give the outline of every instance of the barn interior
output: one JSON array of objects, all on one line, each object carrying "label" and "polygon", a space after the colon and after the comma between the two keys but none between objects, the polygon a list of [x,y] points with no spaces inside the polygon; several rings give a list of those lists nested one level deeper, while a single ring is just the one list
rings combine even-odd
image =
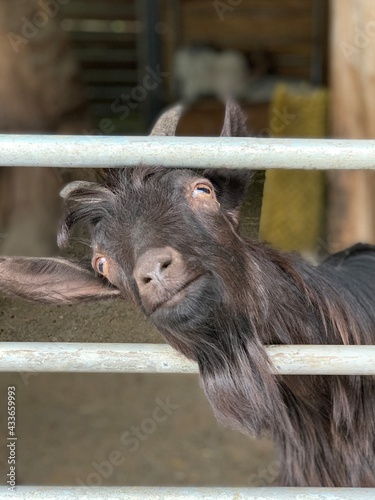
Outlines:
[{"label": "barn interior", "polygon": [[[224,113],[223,99],[229,94],[235,96],[246,113],[250,135],[261,138],[340,138],[369,139],[375,136],[374,92],[375,14],[371,1],[329,0],[53,0],[0,0],[0,133],[112,135],[147,135],[160,112],[177,101],[185,103],[186,112],[177,131],[179,135],[219,136]],[[279,467],[270,438],[249,438],[218,425],[194,375],[1,373],[0,404],[5,408],[7,386],[17,386],[17,485],[259,486],[273,483]],[[359,240],[375,243],[375,178],[372,172],[274,171],[266,172],[259,237],[282,250],[300,252],[314,261]],[[0,297],[0,342],[77,342],[162,343],[161,335],[131,305],[117,301],[71,306],[44,306]],[[91,169],[0,168],[0,255],[57,256],[56,234],[61,208],[59,190],[73,178],[95,179],[96,172]],[[88,251],[79,233],[69,255],[79,259]],[[157,424],[152,418],[155,408],[171,403],[166,420]],[[6,428],[0,434],[0,469],[6,470]]]}]

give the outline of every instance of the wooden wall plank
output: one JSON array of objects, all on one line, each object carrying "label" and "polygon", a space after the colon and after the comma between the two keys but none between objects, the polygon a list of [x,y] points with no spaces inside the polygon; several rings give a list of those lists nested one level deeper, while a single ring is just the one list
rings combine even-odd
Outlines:
[{"label": "wooden wall plank", "polygon": [[[332,88],[332,132],[335,137],[355,139],[375,139],[375,133],[375,21],[375,8],[373,0],[332,0],[331,78]],[[333,249],[340,249],[358,241],[364,241],[375,243],[375,172],[343,172],[330,172],[330,202],[329,235]]]},{"label": "wooden wall plank", "polygon": [[[244,0],[236,7],[233,9],[250,8],[254,9],[257,8],[267,9],[284,8],[291,8],[300,10],[304,10],[312,8],[314,0],[255,0],[247,1],[249,0]],[[213,1],[209,0],[179,0],[184,8],[198,9],[202,10],[207,9],[215,9]],[[229,2],[226,3],[230,6]]]},{"label": "wooden wall plank", "polygon": [[[306,79],[310,78],[311,64],[313,49],[313,12],[314,0],[244,0],[235,7],[231,7],[229,2],[217,2],[205,0],[181,0],[181,23],[180,44],[199,43],[213,45],[219,48],[230,48],[246,52],[259,50],[268,52],[274,61],[280,75]],[[219,9],[224,5],[229,7],[223,11]]]},{"label": "wooden wall plank", "polygon": [[[62,10],[63,18],[62,25],[70,34],[75,52],[82,69],[82,77],[86,85],[87,95],[91,105],[91,112],[98,122],[104,117],[113,117],[112,103],[124,94],[129,94],[132,88],[137,85],[139,74],[139,56],[138,39],[141,26],[137,19],[136,4],[135,0],[75,0],[66,4]],[[118,134],[126,127],[125,121],[121,121],[116,128]]]},{"label": "wooden wall plank", "polygon": [[274,20],[274,22],[267,18],[259,18],[255,21],[248,17],[243,17],[240,13],[229,20],[229,19],[222,23],[219,19],[207,19],[203,17],[199,19],[195,17],[184,17],[182,28],[184,33],[189,33],[189,37],[203,40],[221,38],[226,36],[235,34],[251,35],[252,37],[268,35],[275,38],[288,36],[299,37],[303,37],[312,30],[312,17],[299,17],[297,21],[293,22],[288,18]]}]

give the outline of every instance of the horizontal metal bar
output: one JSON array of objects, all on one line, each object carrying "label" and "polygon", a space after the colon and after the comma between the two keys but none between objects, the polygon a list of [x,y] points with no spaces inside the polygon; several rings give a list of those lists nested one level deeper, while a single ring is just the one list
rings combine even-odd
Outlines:
[{"label": "horizontal metal bar", "polygon": [[[170,167],[220,168],[292,169],[375,169],[375,140],[287,139],[231,138],[151,137],[74,136],[4,135],[0,135],[0,166],[22,166],[27,167],[38,166],[61,167],[113,167],[134,166],[139,164],[152,165],[163,165]],[[113,123],[109,118],[104,126],[109,130]]]},{"label": "horizontal metal bar", "polygon": [[32,499],[39,500],[68,500],[72,499],[87,500],[118,500],[122,499],[141,500],[219,500],[375,500],[375,489],[365,488],[284,488],[277,487],[257,488],[211,488],[205,487],[201,488],[151,487],[35,487],[17,486],[14,491],[10,491],[5,487],[0,487],[0,497],[5,499],[28,500]]},{"label": "horizontal metal bar", "polygon": [[[166,344],[144,344],[70,343],[16,343],[6,342],[0,344],[0,372],[79,372],[162,373],[198,373],[197,365],[183,357]],[[317,345],[307,346],[290,345],[286,346],[270,346],[266,348],[273,365],[272,371],[277,374],[292,375],[375,375],[375,346],[337,346]]]}]

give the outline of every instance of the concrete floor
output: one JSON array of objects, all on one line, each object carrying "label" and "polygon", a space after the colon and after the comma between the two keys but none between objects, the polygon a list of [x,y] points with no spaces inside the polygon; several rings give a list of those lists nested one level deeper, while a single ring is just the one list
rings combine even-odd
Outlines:
[{"label": "concrete floor", "polygon": [[[199,385],[198,377],[193,375],[45,374],[3,374],[0,379],[0,414],[5,415],[7,386],[15,385],[17,389],[17,483],[26,485],[190,485],[248,486],[272,483],[277,471],[272,443],[266,439],[256,440],[218,426]],[[120,301],[87,304],[76,306],[44,306],[15,301],[0,299],[0,341],[105,342],[162,342],[160,335],[130,306]],[[6,470],[6,426],[3,422],[0,437],[0,470]],[[152,416],[159,405],[160,423]],[[169,402],[169,410],[162,409]]]}]

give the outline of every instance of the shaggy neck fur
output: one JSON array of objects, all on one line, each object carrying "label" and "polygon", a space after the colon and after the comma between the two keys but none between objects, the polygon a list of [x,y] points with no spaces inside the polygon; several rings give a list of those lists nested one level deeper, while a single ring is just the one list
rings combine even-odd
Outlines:
[{"label": "shaggy neck fur", "polygon": [[245,251],[246,259],[242,275],[232,276],[238,292],[219,295],[236,298],[236,303],[228,303],[224,300],[215,302],[209,318],[193,332],[165,331],[166,338],[174,347],[198,362],[204,389],[219,421],[232,428],[256,435],[267,432],[275,439],[279,449],[281,470],[278,483],[283,485],[306,486],[375,486],[375,404],[375,385],[372,377],[276,376],[271,374],[268,360],[263,344],[370,344],[375,338],[375,315],[373,304],[369,304],[368,314],[363,298],[359,300],[335,277],[336,269],[330,265],[322,272],[295,257],[285,256],[260,244],[247,242]]}]

